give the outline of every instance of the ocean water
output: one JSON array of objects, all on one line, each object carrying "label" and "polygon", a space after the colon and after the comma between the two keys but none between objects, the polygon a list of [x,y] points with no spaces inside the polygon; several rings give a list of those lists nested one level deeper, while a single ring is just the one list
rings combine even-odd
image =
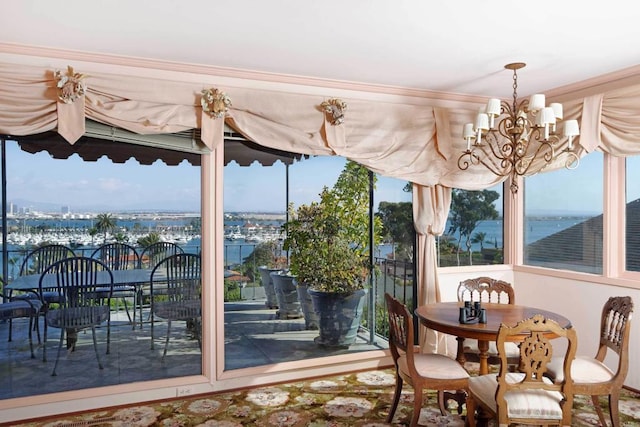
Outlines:
[{"label": "ocean water", "polygon": [[[528,244],[587,220],[587,217],[532,217],[525,219],[525,243]],[[191,219],[180,219],[172,219],[118,220],[118,226],[131,230],[135,227],[143,234],[147,234],[152,231],[160,231],[175,236],[181,236],[188,230]],[[12,225],[18,225],[22,231],[29,232],[39,229],[45,229],[51,232],[59,231],[70,232],[70,230],[85,231],[92,227],[93,223],[89,220],[56,220],[39,219],[16,222]],[[258,242],[241,239],[235,240],[225,240],[224,251],[225,266],[237,265],[251,254]],[[485,240],[483,244],[484,248],[503,247],[503,233],[501,220],[480,221],[472,235],[481,232],[485,233]],[[8,245],[10,270],[18,268],[25,250],[25,246]],[[178,242],[186,252],[195,253],[200,253],[200,239],[198,235],[187,240]],[[225,221],[225,232],[240,230],[246,223],[242,221]],[[271,232],[278,230],[283,221],[256,221],[255,224],[271,227]],[[386,244],[378,247],[375,253],[375,257],[385,257],[392,249],[391,245]],[[90,254],[94,246],[89,245],[83,245],[76,248],[78,253]],[[480,251],[480,243],[472,244],[472,251]],[[95,246],[101,242],[101,237],[96,235]],[[8,275],[13,276],[16,272],[10,271]],[[454,239],[459,238],[455,234]]]}]

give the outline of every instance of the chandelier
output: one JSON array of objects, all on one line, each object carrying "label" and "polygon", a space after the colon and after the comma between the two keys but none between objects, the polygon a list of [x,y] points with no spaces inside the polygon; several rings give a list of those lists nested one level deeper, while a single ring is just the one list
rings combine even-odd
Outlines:
[{"label": "chandelier", "polygon": [[558,154],[556,150],[560,142],[559,123],[563,118],[563,108],[561,103],[551,103],[547,108],[544,94],[534,94],[529,99],[517,102],[517,70],[525,67],[526,63],[510,63],[504,67],[513,71],[513,104],[493,98],[479,112],[474,123],[466,123],[463,128],[463,137],[466,141],[467,147],[458,160],[458,166],[462,171],[476,165],[482,165],[497,176],[511,176],[510,190],[514,195],[518,190],[517,176],[533,175],[556,160],[561,153],[565,153],[564,166],[568,169],[574,169],[578,166],[579,158],[573,151],[573,139],[580,134],[577,120],[565,120],[561,134],[568,139],[567,147]]}]

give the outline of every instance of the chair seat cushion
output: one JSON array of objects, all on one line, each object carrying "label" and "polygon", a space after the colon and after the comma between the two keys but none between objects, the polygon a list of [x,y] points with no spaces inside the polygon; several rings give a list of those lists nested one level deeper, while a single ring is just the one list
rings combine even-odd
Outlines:
[{"label": "chair seat cushion", "polygon": [[180,320],[186,320],[201,317],[201,300],[186,300],[178,302],[170,301],[154,302],[153,307],[153,311],[154,315],[163,319]]},{"label": "chair seat cushion", "polygon": [[[577,356],[572,363],[571,368],[571,374],[573,382],[579,384],[600,383],[610,381],[615,375],[613,371],[601,362],[591,357],[585,356]],[[559,356],[552,358],[551,362],[547,365],[547,373],[553,380],[560,381],[564,380],[563,365],[563,357]]]},{"label": "chair seat cushion", "polygon": [[[519,358],[520,352],[518,344],[514,342],[505,342],[505,349],[507,354],[507,358]],[[477,340],[466,339],[464,342],[464,353],[479,353],[479,350]],[[490,341],[489,343],[488,356],[498,356],[497,346],[495,341]]]},{"label": "chair seat cushion", "polygon": [[22,317],[28,317],[37,315],[42,305],[39,300],[15,300],[9,302],[0,304],[0,320],[7,320]]},{"label": "chair seat cushion", "polygon": [[[414,360],[416,369],[421,376],[425,378],[440,379],[454,379],[469,378],[469,373],[456,361],[447,356],[438,354],[414,354]],[[404,373],[409,374],[408,366],[407,362],[406,355],[402,355],[398,360],[398,368]]]},{"label": "chair seat cushion", "polygon": [[87,307],[75,307],[49,310],[46,315],[47,325],[56,328],[72,328],[81,329],[99,325],[109,319],[110,315],[110,308],[106,306],[89,306]]},{"label": "chair seat cushion", "polygon": [[[560,404],[563,398],[561,393],[553,391],[537,390],[525,390],[521,391],[510,391],[505,394],[505,399],[508,409],[508,417],[513,418],[562,419],[562,410]],[[495,413],[497,412],[497,404],[495,398],[498,384],[496,374],[489,374],[480,376],[473,376],[469,378],[469,390],[476,400],[480,401]],[[524,374],[520,373],[507,373],[506,378],[507,382],[512,383],[516,383],[520,381],[524,378]],[[552,383],[548,378],[543,378],[543,382]]]}]

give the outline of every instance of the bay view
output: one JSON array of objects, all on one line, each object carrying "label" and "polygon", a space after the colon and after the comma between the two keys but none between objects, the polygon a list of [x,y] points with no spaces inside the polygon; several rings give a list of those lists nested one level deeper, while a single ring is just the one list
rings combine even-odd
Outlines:
[{"label": "bay view", "polygon": [[[7,220],[7,246],[9,257],[14,259],[11,265],[20,264],[15,259],[28,248],[46,242],[64,244],[78,250],[94,248],[106,239],[102,234],[91,234],[98,213],[90,213],[70,215],[58,213],[34,213],[9,216]],[[200,213],[190,212],[115,212],[114,216],[118,231],[126,236],[126,241],[135,245],[138,239],[152,233],[158,233],[162,240],[175,242],[188,252],[196,253],[200,252]],[[256,245],[263,241],[281,239],[280,229],[286,220],[285,212],[266,213],[254,212],[229,212],[225,214],[224,228],[225,243],[224,264],[229,267],[242,263],[244,258],[250,255]],[[584,216],[537,216],[526,218],[526,245],[585,221],[590,217]],[[503,247],[502,219],[479,222],[473,233],[485,233],[484,247]],[[393,250],[389,241],[376,248],[375,256],[381,258],[387,257]],[[480,243],[474,243],[471,251],[480,251]],[[114,236],[108,235],[106,240],[112,240]]]}]

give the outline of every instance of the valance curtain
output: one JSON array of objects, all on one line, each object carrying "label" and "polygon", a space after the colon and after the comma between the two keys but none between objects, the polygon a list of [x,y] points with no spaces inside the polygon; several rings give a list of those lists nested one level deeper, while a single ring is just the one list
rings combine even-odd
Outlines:
[{"label": "valance curtain", "polygon": [[[216,124],[203,133],[202,152],[216,149],[222,141],[222,120],[250,140],[265,147],[309,155],[339,155],[362,164],[374,172],[414,183],[415,226],[420,237],[419,270],[421,303],[439,298],[435,270],[435,236],[442,232],[449,208],[451,188],[478,190],[492,186],[504,180],[481,168],[465,171],[458,170],[457,159],[466,146],[460,135],[464,123],[473,121],[478,105],[470,105],[468,109],[451,109],[397,102],[369,101],[357,98],[341,100],[347,104],[342,124],[333,125],[320,105],[334,96],[330,89],[322,96],[237,87],[217,87],[232,100],[224,118],[212,119],[201,109],[201,93],[211,85],[74,70],[85,75],[86,90],[80,104],[60,106],[53,69],[0,62],[0,134],[19,136],[40,133],[57,129],[72,143],[82,133],[85,117],[140,134],[172,133],[202,127],[203,120]],[[581,135],[577,142],[580,156],[596,148],[620,156],[640,154],[640,84],[584,98],[564,101],[565,119],[578,119],[581,123]],[[545,170],[564,166],[561,160]]]}]

